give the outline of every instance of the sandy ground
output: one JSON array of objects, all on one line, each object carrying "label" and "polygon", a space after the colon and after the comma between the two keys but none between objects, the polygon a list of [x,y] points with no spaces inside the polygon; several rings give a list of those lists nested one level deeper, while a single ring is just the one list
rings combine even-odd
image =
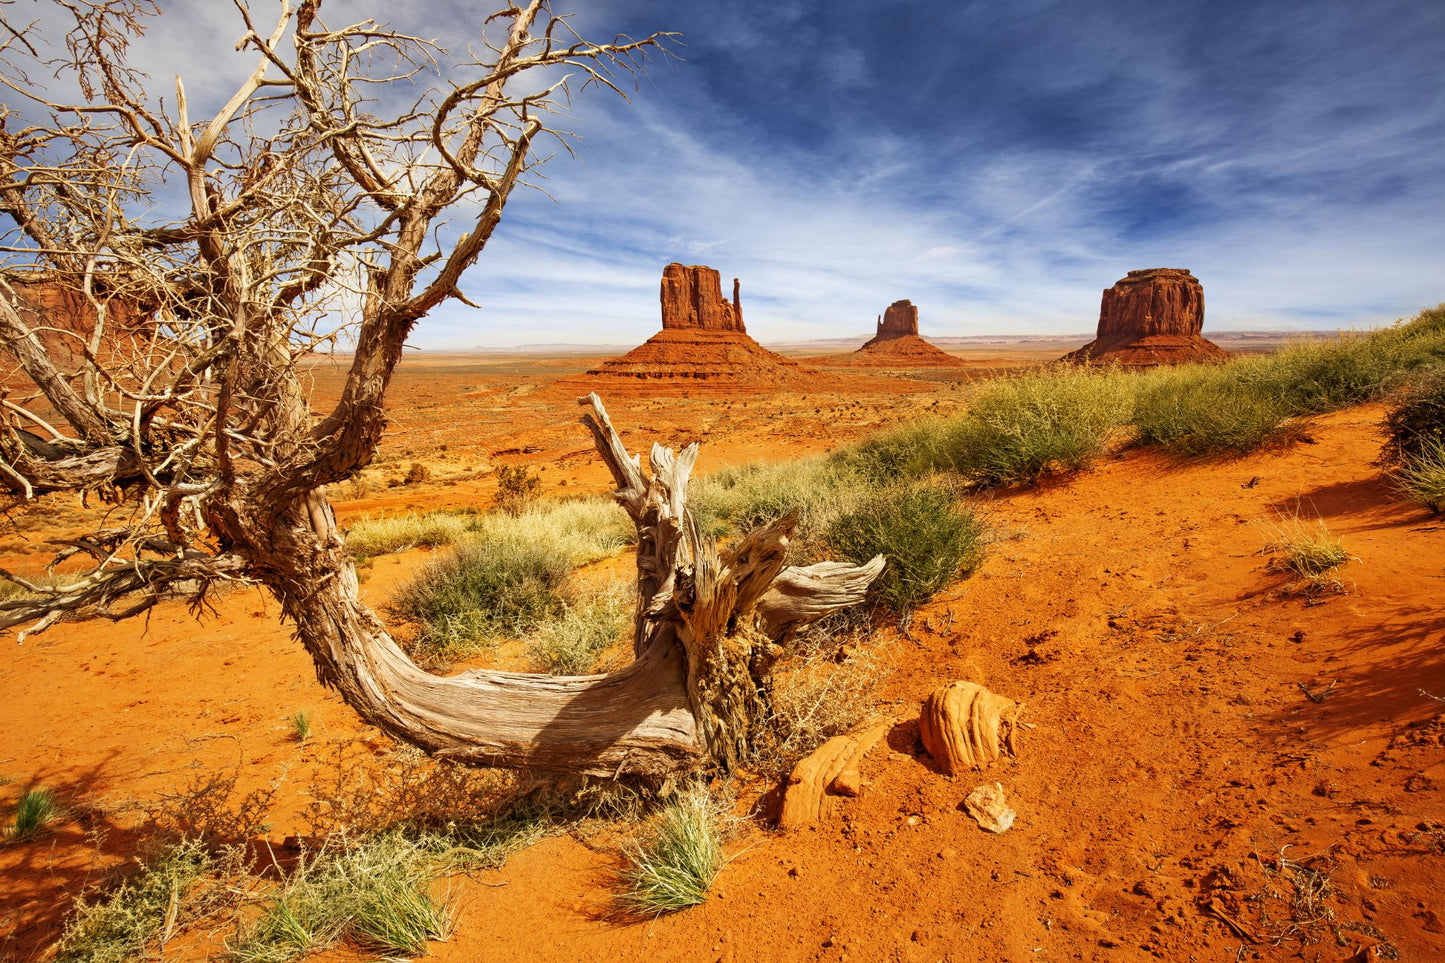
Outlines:
[{"label": "sandy ground", "polygon": [[[981,572],[917,613],[907,631],[878,634],[892,670],[878,714],[897,722],[863,763],[864,791],[828,826],[785,835],[768,828],[776,797],[752,786],[742,805],[755,807],[707,904],[651,923],[620,925],[606,914],[616,856],[572,837],[552,838],[518,854],[503,868],[445,884],[459,912],[455,934],[431,949],[437,960],[1165,960],[1445,958],[1445,704],[1425,694],[1445,695],[1445,611],[1437,602],[1445,567],[1440,521],[1395,496],[1374,466],[1380,408],[1367,406],[1313,420],[1307,442],[1238,460],[1180,463],[1132,450],[1068,480],[984,500],[997,539]],[[0,658],[0,806],[32,784],[51,786],[72,805],[72,816],[40,842],[0,846],[0,958],[33,959],[53,937],[72,897],[133,852],[138,810],[205,773],[236,772],[240,791],[278,785],[266,837],[277,844],[306,826],[298,813],[343,753],[386,753],[390,745],[317,684],[309,661],[260,592],[235,591],[199,624],[180,606],[160,606],[143,625],[63,624]],[[487,505],[491,466],[515,461],[541,467],[549,495],[606,489],[572,404],[552,383],[586,368],[587,360],[449,361],[407,364],[379,468],[339,500],[343,517],[429,505]],[[628,446],[703,440],[701,469],[819,450],[918,413],[956,411],[965,393],[955,381],[898,381],[892,393],[608,399]],[[1025,702],[1030,723],[1020,757],[966,778],[939,775],[917,743],[917,706],[934,686],[964,677]],[[1285,516],[1323,518],[1357,559],[1344,569],[1344,593],[1312,600],[1288,595],[1262,552]],[[1019,820],[1004,836],[986,835],[959,809],[965,795],[981,782],[1002,782]],[[37,539],[73,521],[60,508],[0,544],[6,561],[35,557]],[[421,559],[416,553],[376,560],[365,585],[378,600]],[[289,739],[289,715],[310,710],[318,737],[303,745]],[[431,482],[388,487],[414,460],[432,469]],[[183,958],[216,953],[224,932],[193,940]],[[1309,907],[1295,886],[1329,887]],[[335,387],[322,369],[319,395]]]}]

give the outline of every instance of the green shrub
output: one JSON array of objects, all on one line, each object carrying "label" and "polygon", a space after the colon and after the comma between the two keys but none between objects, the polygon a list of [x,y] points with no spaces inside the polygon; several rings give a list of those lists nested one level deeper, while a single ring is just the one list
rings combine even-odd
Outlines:
[{"label": "green shrub", "polygon": [[731,532],[740,533],[795,512],[799,516],[798,539],[805,541],[823,529],[842,505],[856,498],[859,491],[867,486],[866,481],[833,460],[825,457],[808,457],[780,463],[729,468],[693,482],[689,491],[689,502],[702,530],[715,536]]},{"label": "green shrub", "polygon": [[987,529],[971,509],[957,501],[951,489],[939,483],[916,483],[895,486],[874,492],[856,508],[835,518],[826,535],[827,544],[840,556],[860,565],[879,554],[887,557],[887,566],[873,585],[880,597],[895,610],[905,613],[957,579],[971,573],[983,559]]},{"label": "green shrub", "polygon": [[1445,442],[1445,365],[1424,371],[1404,385],[1393,397],[1384,419],[1386,438],[1381,459],[1387,466],[1402,466],[1433,449],[1439,449]]},{"label": "green shrub", "polygon": [[1280,397],[1241,379],[1234,365],[1189,365],[1149,372],[1139,387],[1135,403],[1134,420],[1140,441],[1189,458],[1231,451],[1242,453],[1252,451],[1285,433],[1291,407]]},{"label": "green shrub", "polygon": [[60,815],[60,807],[52,791],[43,787],[24,792],[16,803],[14,821],[8,835],[12,841],[26,841],[36,838]]},{"label": "green shrub", "polygon": [[625,584],[617,583],[592,596],[564,602],[561,612],[557,616],[542,623],[527,639],[528,652],[534,663],[543,671],[558,675],[574,675],[595,671],[598,658],[604,651],[617,642],[631,622],[632,610],[631,599]]},{"label": "green shrub", "polygon": [[1426,439],[1416,452],[1408,456],[1394,470],[1395,483],[1400,492],[1410,499],[1426,506],[1433,512],[1439,513],[1445,504],[1445,444],[1433,439]]},{"label": "green shrub", "polygon": [[892,429],[876,433],[837,451],[833,456],[834,463],[859,476],[881,482],[916,479],[937,471],[955,468],[961,432],[966,431],[967,416],[949,418],[926,418]]},{"label": "green shrub", "polygon": [[663,811],[653,831],[628,853],[630,865],[622,874],[626,889],[621,898],[624,907],[635,915],[654,916],[683,909],[703,902],[722,864],[721,828],[717,805],[700,784],[684,792]]},{"label": "green shrub", "polygon": [[1074,471],[1086,466],[1103,451],[1110,437],[1127,422],[1131,409],[1133,383],[1128,376],[1112,370],[1056,368],[998,381],[982,389],[961,422],[948,429],[949,468],[993,486],[1031,482],[1047,471]]},{"label": "green shrub", "polygon": [[514,516],[520,515],[539,497],[541,489],[541,478],[524,466],[508,466],[504,465],[497,468],[498,488],[495,505],[498,511]]},{"label": "green shrub", "polygon": [[418,627],[418,632],[407,648],[410,654],[424,664],[441,665],[471,653],[499,635],[524,633],[562,608],[561,590],[572,568],[572,560],[555,546],[539,542],[489,538],[466,541],[445,551],[399,590],[390,607],[391,614]]}]

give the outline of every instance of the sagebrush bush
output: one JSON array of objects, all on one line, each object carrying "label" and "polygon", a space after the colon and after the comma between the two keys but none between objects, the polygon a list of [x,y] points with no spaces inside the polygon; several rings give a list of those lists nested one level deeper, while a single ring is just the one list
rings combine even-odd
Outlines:
[{"label": "sagebrush bush", "polygon": [[654,916],[683,909],[703,902],[722,864],[722,836],[718,806],[702,785],[696,785],[680,794],[660,815],[651,831],[627,852],[630,866],[622,873],[626,888],[620,899],[625,909],[635,915]]},{"label": "sagebrush bush", "polygon": [[760,773],[780,778],[787,776],[796,764],[832,737],[858,729],[872,713],[889,671],[887,661],[867,642],[866,633],[831,633],[826,626],[817,626],[804,638],[796,641],[775,665],[769,679],[770,690],[767,713],[758,723],[753,739],[753,757],[748,765]]},{"label": "sagebrush bush", "polygon": [[1128,421],[1132,406],[1132,379],[1114,370],[1055,368],[1000,380],[981,390],[962,419],[948,430],[949,468],[993,486],[1032,482],[1045,472],[1079,470],[1101,454],[1111,437]]},{"label": "sagebrush bush", "polygon": [[497,469],[498,489],[495,502],[496,509],[503,513],[515,516],[520,515],[541,495],[541,478],[525,466],[511,466],[503,465]]},{"label": "sagebrush bush", "polygon": [[588,596],[566,601],[557,616],[542,623],[526,640],[529,656],[542,671],[557,675],[575,675],[596,671],[598,657],[620,639],[631,623],[632,607],[628,585],[618,582]]},{"label": "sagebrush bush", "polygon": [[861,564],[882,553],[888,560],[884,571],[874,583],[873,591],[895,611],[907,612],[959,578],[972,573],[984,557],[987,529],[972,509],[957,500],[952,489],[945,484],[924,482],[897,485],[873,492],[855,508],[838,516],[827,529],[826,542],[837,556]]},{"label": "sagebrush bush", "polygon": [[508,538],[482,538],[459,543],[428,562],[413,579],[401,587],[389,606],[392,615],[417,627],[417,634],[407,645],[409,654],[423,664],[439,665],[464,657],[498,636],[525,632],[562,609],[562,588],[573,566],[572,559],[551,544]]},{"label": "sagebrush bush", "polygon": [[1291,407],[1279,396],[1258,385],[1244,382],[1231,365],[1188,365],[1149,372],[1138,387],[1133,418],[1140,442],[1155,445],[1175,454],[1192,457],[1228,452],[1246,453],[1285,435]]},{"label": "sagebrush bush", "polygon": [[187,840],[168,846],[141,864],[140,869],[104,897],[93,901],[82,899],[77,902],[56,945],[54,959],[60,963],[125,963],[142,957],[149,942],[161,934],[165,927],[195,916],[205,904],[229,900],[229,887],[217,887],[206,893],[195,893],[196,885],[218,866],[225,865],[225,876],[241,873],[240,850],[234,850],[221,857],[212,856],[199,840]]},{"label": "sagebrush bush", "polygon": [[1395,393],[1386,412],[1383,425],[1386,437],[1381,456],[1382,462],[1388,467],[1401,466],[1422,455],[1429,449],[1437,449],[1445,444],[1445,365],[1425,370],[1410,380]]}]

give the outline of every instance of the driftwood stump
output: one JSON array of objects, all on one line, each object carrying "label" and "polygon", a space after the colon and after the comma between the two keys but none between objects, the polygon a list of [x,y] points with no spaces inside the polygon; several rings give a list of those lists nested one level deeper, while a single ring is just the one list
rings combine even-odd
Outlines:
[{"label": "driftwood stump", "polygon": [[[307,596],[282,595],[286,611],[324,680],[368,721],[397,738],[436,754],[471,763],[607,776],[636,775],[654,777],[709,765],[730,769],[744,760],[766,698],[766,679],[788,636],[829,613],[860,602],[884,565],[881,555],[862,567],[827,562],[805,567],[784,567],[785,549],[796,520],[788,517],[757,529],[722,550],[700,533],[687,504],[687,483],[699,450],[695,442],[679,452],[654,444],[646,475],[639,456],[628,453],[596,394],[579,400],[588,410],[583,419],[617,485],[615,496],[638,529],[634,663],[611,674],[568,677],[476,670],[441,678],[412,663],[360,599],[354,570],[323,498],[291,528],[273,533],[279,582],[315,586]],[[343,577],[322,579],[316,574],[338,569]]]}]

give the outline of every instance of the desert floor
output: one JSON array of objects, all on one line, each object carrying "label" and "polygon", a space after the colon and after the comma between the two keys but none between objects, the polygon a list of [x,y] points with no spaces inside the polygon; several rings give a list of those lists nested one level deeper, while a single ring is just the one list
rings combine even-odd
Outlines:
[{"label": "desert floor", "polygon": [[[543,840],[498,869],[440,883],[457,909],[455,934],[430,949],[435,960],[1029,960],[1445,959],[1445,604],[1445,534],[1437,518],[1398,497],[1377,469],[1379,405],[1313,418],[1300,442],[1245,458],[1182,463],[1126,449],[1076,477],[979,498],[997,537],[980,572],[875,639],[892,670],[877,714],[894,725],[863,762],[864,792],[821,828],[784,834],[770,828],[776,787],[743,785],[738,809],[751,813],[706,904],[653,922],[620,924],[609,916],[616,851],[575,834]],[[147,802],[181,790],[200,773],[235,772],[239,792],[279,783],[266,838],[278,849],[304,828],[299,812],[342,759],[385,758],[391,745],[323,688],[268,597],[238,589],[198,623],[182,605],[159,606],[144,623],[66,623],[5,652],[0,668],[0,807],[36,783],[57,789],[74,815],[43,841],[0,846],[0,958],[33,959],[54,939],[73,897],[133,855]],[[606,475],[577,419],[575,379],[592,358],[410,358],[398,373],[391,426],[377,464],[359,483],[332,493],[343,521],[361,514],[490,504],[496,464],[538,467],[548,496],[607,491]],[[816,451],[921,414],[959,411],[966,395],[958,381],[1035,359],[1041,348],[975,357],[949,376],[846,378],[809,394],[616,393],[605,400],[629,447],[702,441],[699,471]],[[935,686],[964,677],[1027,703],[1021,756],[965,778],[941,776],[917,742],[918,704]],[[1356,558],[1343,570],[1344,593],[1313,599],[1289,595],[1263,552],[1284,518],[1323,519]],[[41,506],[0,541],[0,565],[38,568],[45,538],[78,523],[70,506]],[[984,834],[959,806],[978,783],[1002,782],[1019,819],[1003,836]],[[374,561],[365,588],[378,601],[426,556],[416,551]],[[198,959],[220,951],[226,932],[187,937],[166,957]],[[311,711],[318,737],[300,745],[287,736],[289,715]],[[317,397],[335,390],[339,368],[317,364]],[[412,462],[429,468],[428,482],[401,483]]]}]

